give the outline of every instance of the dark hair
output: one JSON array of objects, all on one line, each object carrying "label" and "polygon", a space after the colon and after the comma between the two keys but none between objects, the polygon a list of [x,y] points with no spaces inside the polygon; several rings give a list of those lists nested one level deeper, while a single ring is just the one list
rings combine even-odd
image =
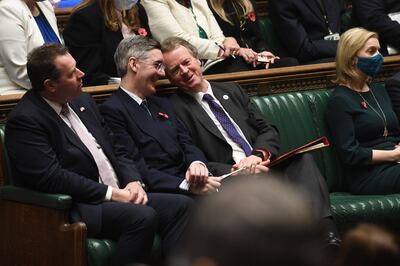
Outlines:
[{"label": "dark hair", "polygon": [[32,85],[32,89],[39,91],[44,90],[44,81],[47,79],[56,80],[60,77],[60,73],[54,63],[55,59],[59,56],[65,55],[68,53],[68,49],[64,45],[58,44],[50,43],[52,44],[45,44],[32,50],[28,55],[27,66],[27,73]]},{"label": "dark hair", "polygon": [[169,37],[162,42],[161,46],[161,50],[163,53],[170,52],[182,46],[188,49],[188,50],[193,57],[198,58],[198,52],[197,48],[185,40],[181,38],[177,37]]},{"label": "dark hair", "polygon": [[393,233],[381,227],[370,224],[361,224],[349,231],[344,237],[336,265],[339,266],[365,266],[382,265],[389,266],[400,265],[400,248],[398,239]]}]

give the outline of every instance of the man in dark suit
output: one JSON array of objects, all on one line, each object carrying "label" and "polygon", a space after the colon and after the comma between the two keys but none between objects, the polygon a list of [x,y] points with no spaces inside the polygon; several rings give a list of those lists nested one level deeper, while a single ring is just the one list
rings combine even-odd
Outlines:
[{"label": "man in dark suit", "polygon": [[82,94],[82,78],[85,74],[77,68],[74,60],[65,47],[57,44],[48,44],[33,50],[28,59],[27,69],[33,88],[25,94],[8,118],[5,135],[5,142],[10,160],[12,172],[18,185],[45,192],[67,194],[71,196],[74,202],[71,217],[72,221],[82,221],[86,223],[89,237],[110,238],[118,242],[112,265],[121,265],[144,260],[151,250],[155,233],[159,232],[163,239],[163,250],[169,250],[174,246],[187,222],[188,212],[192,200],[184,195],[158,194],[146,194],[142,186],[142,180],[132,161],[122,152],[113,148],[112,136],[107,129],[95,103],[89,95]]},{"label": "man in dark suit", "polygon": [[150,191],[160,191],[176,193],[186,193],[203,194],[215,191],[220,184],[217,177],[208,177],[208,171],[204,154],[192,142],[185,127],[178,121],[172,107],[167,99],[154,96],[156,81],[164,76],[163,56],[158,42],[139,36],[123,39],[119,45],[114,56],[116,65],[121,78],[120,88],[100,107],[101,112],[116,138],[117,143],[131,155],[132,160],[136,161],[139,168],[144,173],[144,181]]},{"label": "man in dark suit", "polygon": [[[269,170],[264,166],[272,156],[278,155],[280,143],[279,134],[275,126],[268,122],[239,86],[234,83],[223,83],[209,82],[203,78],[200,62],[197,57],[196,48],[180,38],[172,37],[162,42],[162,48],[166,73],[170,81],[179,88],[179,92],[171,98],[174,107],[178,116],[188,129],[195,143],[205,154],[209,162],[210,171],[215,175],[225,174],[232,169],[246,168],[246,174],[261,173]],[[329,197],[326,184],[311,156],[307,154],[288,161],[277,169],[284,173],[284,178],[290,182],[295,184],[309,195],[315,218],[321,222],[326,230],[328,243],[338,245],[338,234],[331,215]]]},{"label": "man in dark suit", "polygon": [[341,16],[344,9],[342,0],[270,0],[269,12],[274,26],[281,41],[290,55],[298,59],[300,63],[315,63],[330,62],[334,60],[336,54],[337,42],[339,36],[342,32],[341,25]]},{"label": "man in dark suit", "polygon": [[[396,0],[352,0],[352,13],[357,25],[378,33],[382,51],[383,53],[396,54],[400,53],[400,25],[399,20],[395,20],[390,17],[390,15],[395,15],[394,13],[400,12],[400,1]],[[388,44],[391,48],[388,51]],[[399,14],[396,19],[400,19]]]}]

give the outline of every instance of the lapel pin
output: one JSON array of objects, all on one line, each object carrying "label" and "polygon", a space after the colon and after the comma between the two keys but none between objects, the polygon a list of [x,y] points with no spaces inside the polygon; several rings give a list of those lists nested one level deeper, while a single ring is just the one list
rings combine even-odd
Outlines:
[{"label": "lapel pin", "polygon": [[80,111],[83,112],[85,111],[85,107],[80,107]]},{"label": "lapel pin", "polygon": [[226,100],[230,99],[229,98],[229,96],[227,95],[223,95],[223,99]]},{"label": "lapel pin", "polygon": [[169,117],[166,113],[160,112],[159,111],[158,116],[165,120],[169,119]]}]

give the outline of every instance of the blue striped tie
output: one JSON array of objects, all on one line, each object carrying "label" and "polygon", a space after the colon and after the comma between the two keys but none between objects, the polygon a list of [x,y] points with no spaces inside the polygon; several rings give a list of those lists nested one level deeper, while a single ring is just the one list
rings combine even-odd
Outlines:
[{"label": "blue striped tie", "polygon": [[203,100],[207,102],[211,110],[226,132],[227,132],[231,139],[241,147],[247,156],[251,155],[252,149],[242,136],[239,133],[232,122],[223,109],[218,103],[214,101],[213,97],[209,94],[204,94],[203,99]]}]

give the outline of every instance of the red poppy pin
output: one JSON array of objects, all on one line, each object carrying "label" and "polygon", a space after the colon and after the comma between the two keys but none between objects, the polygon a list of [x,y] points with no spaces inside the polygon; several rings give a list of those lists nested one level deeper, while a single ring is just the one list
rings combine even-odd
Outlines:
[{"label": "red poppy pin", "polygon": [[361,106],[363,109],[367,109],[367,103],[364,101],[361,102]]},{"label": "red poppy pin", "polygon": [[248,13],[247,16],[250,21],[254,22],[256,20],[256,16],[255,12],[252,11]]},{"label": "red poppy pin", "polygon": [[160,112],[158,114],[159,118],[160,117],[164,120],[168,120],[169,118],[169,117],[166,113]]},{"label": "red poppy pin", "polygon": [[148,33],[147,32],[145,28],[139,28],[138,30],[138,34],[141,36],[146,37]]}]

